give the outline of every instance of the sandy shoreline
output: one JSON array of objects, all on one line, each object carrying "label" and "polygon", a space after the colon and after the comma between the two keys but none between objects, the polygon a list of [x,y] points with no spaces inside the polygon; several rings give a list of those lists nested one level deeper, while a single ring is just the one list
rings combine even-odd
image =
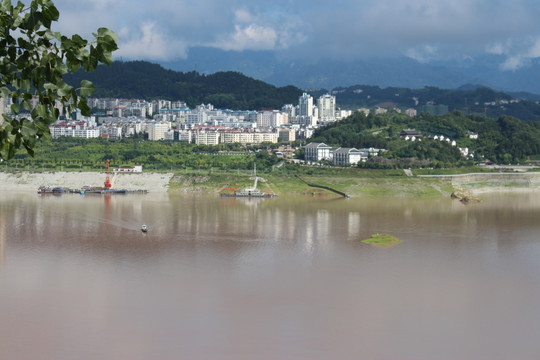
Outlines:
[{"label": "sandy shoreline", "polygon": [[[8,173],[0,172],[0,191],[37,191],[39,186],[60,186],[75,189],[79,189],[85,185],[92,186],[103,186],[106,177],[106,173],[92,172],[48,172],[38,173],[26,172]],[[114,188],[119,189],[146,190],[153,192],[167,192],[170,180],[174,174],[146,173],[123,173],[111,176]]]},{"label": "sandy shoreline", "polygon": [[[0,172],[0,191],[27,191],[36,192],[39,186],[60,186],[78,190],[84,186],[103,186],[107,174],[98,172],[49,172],[37,173],[24,171],[22,172]],[[444,178],[450,181],[455,191],[475,196],[490,192],[540,192],[540,173],[531,173],[527,174],[471,174],[456,176],[421,176],[423,177]],[[174,174],[170,173],[119,173],[111,177],[114,189],[145,190],[152,192],[167,192]],[[208,191],[208,187],[201,183],[199,188],[191,186],[192,178],[184,181],[184,186],[174,186],[175,190],[194,192],[203,191]],[[357,193],[351,190],[351,195],[362,195],[361,191]],[[381,186],[383,191],[385,186],[393,186],[391,182]]]}]

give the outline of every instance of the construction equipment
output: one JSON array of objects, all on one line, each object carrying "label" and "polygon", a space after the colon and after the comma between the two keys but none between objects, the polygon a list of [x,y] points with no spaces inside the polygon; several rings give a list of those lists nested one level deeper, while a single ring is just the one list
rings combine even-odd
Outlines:
[{"label": "construction equipment", "polygon": [[112,188],[112,184],[110,180],[109,173],[109,160],[107,160],[106,163],[106,178],[104,184],[105,189],[108,190]]}]

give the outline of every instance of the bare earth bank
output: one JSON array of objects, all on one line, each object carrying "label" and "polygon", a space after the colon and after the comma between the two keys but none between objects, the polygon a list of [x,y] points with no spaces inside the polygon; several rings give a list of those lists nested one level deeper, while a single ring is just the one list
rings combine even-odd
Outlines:
[{"label": "bare earth bank", "polygon": [[[43,186],[60,186],[75,189],[79,189],[84,186],[103,186],[106,178],[106,174],[94,172],[54,172],[34,173],[30,172],[8,173],[0,172],[0,191],[37,191],[38,187]],[[124,173],[109,176],[115,189],[148,190],[152,192],[167,192],[170,180],[174,174],[148,173]]]},{"label": "bare earth bank", "polygon": [[[49,172],[37,173],[23,172],[10,173],[0,172],[0,191],[37,191],[39,186],[60,186],[78,190],[84,186],[103,186],[106,177],[106,173],[92,172]],[[528,174],[470,174],[459,176],[428,176],[441,179],[446,178],[451,184],[455,191],[472,195],[478,195],[488,192],[540,192],[540,173],[530,173]],[[209,177],[189,176],[178,186],[178,177],[173,180],[174,173],[119,173],[110,176],[114,189],[147,190],[154,192],[167,192],[172,181],[172,191],[193,192],[207,192],[211,189],[217,192],[220,186],[215,183],[209,182]],[[384,195],[387,189],[389,194],[395,193],[394,188],[398,185],[403,186],[402,193],[413,196],[416,190],[413,186],[407,187],[401,179],[396,183],[390,179],[382,183],[378,180],[365,181],[371,186],[378,186],[379,192]],[[353,186],[347,190],[352,196],[360,196],[365,195],[360,188]],[[441,190],[441,195],[450,195],[445,192]],[[433,186],[425,184],[423,186]]]}]

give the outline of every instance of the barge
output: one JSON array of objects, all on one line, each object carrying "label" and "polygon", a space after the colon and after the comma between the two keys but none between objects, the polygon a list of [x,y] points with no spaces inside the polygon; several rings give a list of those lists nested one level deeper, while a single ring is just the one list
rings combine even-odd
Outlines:
[{"label": "barge", "polygon": [[232,193],[221,193],[220,196],[223,197],[231,197],[252,198],[273,198],[278,196],[274,193],[266,193],[258,189],[257,190],[258,178],[256,175],[256,169],[254,165],[255,178],[253,187],[249,188],[246,188],[238,190],[231,188],[234,192]]}]

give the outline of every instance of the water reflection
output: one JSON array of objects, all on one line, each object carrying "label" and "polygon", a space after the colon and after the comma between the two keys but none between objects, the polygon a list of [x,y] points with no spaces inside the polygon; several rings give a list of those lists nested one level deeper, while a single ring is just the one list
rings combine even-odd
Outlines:
[{"label": "water reflection", "polygon": [[3,218],[0,213],[0,269],[3,267],[5,259],[5,250],[6,234],[6,230],[7,224],[5,224],[5,222]]},{"label": "water reflection", "polygon": [[[481,204],[469,206],[448,199],[428,200],[394,199],[390,201],[377,199],[327,200],[294,198],[280,200],[217,198],[207,198],[160,194],[150,196],[97,196],[84,198],[73,195],[58,197],[41,197],[29,196],[10,199],[9,195],[2,198],[3,210],[0,216],[3,246],[5,250],[6,231],[16,232],[27,241],[39,241],[69,238],[73,241],[107,237],[119,238],[130,237],[141,238],[139,231],[141,224],[146,223],[151,230],[147,238],[162,242],[187,241],[284,242],[301,243],[309,253],[316,247],[333,246],[336,241],[351,241],[364,239],[375,233],[389,233],[403,240],[414,234],[414,240],[428,239],[444,231],[449,238],[457,242],[469,242],[486,235],[495,242],[514,237],[513,232],[535,225],[540,204],[533,196],[513,201],[495,195]],[[418,223],[423,231],[418,235]]]},{"label": "water reflection", "polygon": [[[158,194],[111,197],[38,197],[33,194],[0,194],[0,254],[2,263],[0,301],[0,358],[74,359],[236,359],[240,358],[283,359],[375,358],[448,359],[536,358],[540,351],[535,335],[540,331],[540,244],[538,240],[540,202],[532,196],[486,196],[481,204],[467,206],[449,199],[397,199],[369,198],[331,200],[295,197],[261,200]],[[404,242],[391,249],[380,249],[359,242],[374,233],[390,233]],[[150,231],[143,235],[139,229],[142,223],[149,224]]]}]

